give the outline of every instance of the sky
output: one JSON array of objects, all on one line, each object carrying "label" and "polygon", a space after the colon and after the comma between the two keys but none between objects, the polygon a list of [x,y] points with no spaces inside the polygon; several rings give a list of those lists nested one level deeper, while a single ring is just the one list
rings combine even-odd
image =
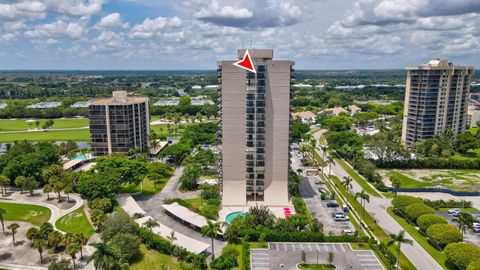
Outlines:
[{"label": "sky", "polygon": [[295,61],[297,69],[367,69],[400,68],[418,65],[434,58],[446,58],[455,64],[480,66],[480,0],[235,0],[11,0],[0,0],[0,70],[21,69],[61,70],[66,69],[141,70],[215,69],[217,60],[235,59],[236,48],[273,48],[275,59],[287,59]]}]

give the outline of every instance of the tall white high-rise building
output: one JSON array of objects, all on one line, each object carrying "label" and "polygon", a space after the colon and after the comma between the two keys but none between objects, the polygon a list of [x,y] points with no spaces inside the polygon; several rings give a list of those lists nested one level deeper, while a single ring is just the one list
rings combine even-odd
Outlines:
[{"label": "tall white high-rise building", "polygon": [[[289,202],[288,189],[289,153],[290,88],[294,62],[286,60],[273,60],[273,50],[255,49],[249,51],[257,73],[250,72],[233,65],[237,60],[227,60],[218,62],[218,75],[220,86],[222,156],[221,161],[221,173],[223,193],[222,204],[226,206],[245,206],[251,203],[273,206],[287,206]],[[244,56],[245,50],[239,49],[237,53],[240,60]]]},{"label": "tall white high-rise building", "polygon": [[407,76],[402,135],[402,141],[406,147],[410,147],[417,142],[443,133],[450,127],[454,135],[464,132],[467,124],[468,99],[469,97],[471,79],[475,71],[473,66],[455,66],[446,60],[435,59],[428,62],[417,67],[409,67]]}]

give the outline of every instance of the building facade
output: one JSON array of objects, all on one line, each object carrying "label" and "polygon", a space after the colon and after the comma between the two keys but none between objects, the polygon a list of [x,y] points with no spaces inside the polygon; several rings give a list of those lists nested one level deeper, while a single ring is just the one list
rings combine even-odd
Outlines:
[{"label": "building facade", "polygon": [[[225,60],[218,63],[218,75],[220,86],[221,122],[220,122],[222,146],[221,164],[222,196],[222,205],[227,206],[244,206],[250,203],[272,206],[287,206],[289,202],[288,191],[289,147],[290,91],[293,62],[286,60],[273,60],[273,50],[256,50],[248,50],[257,73],[249,72],[233,65],[234,60]],[[237,50],[238,59],[242,59],[245,50]]]},{"label": "building facade", "polygon": [[467,123],[468,98],[469,96],[471,79],[474,73],[474,68],[471,66],[455,66],[446,60],[440,60],[436,59],[417,67],[409,67],[407,76],[402,135],[402,141],[406,147],[412,147],[414,143],[444,133],[449,127],[455,135],[465,131]]},{"label": "building facade", "polygon": [[91,102],[89,107],[90,111],[89,113],[92,155],[97,156],[106,155],[114,153],[123,153],[127,154],[131,153],[131,149],[144,149],[148,147],[148,134],[150,129],[149,122],[149,103],[148,98],[140,97],[128,97],[126,91],[115,91],[112,98],[108,98],[98,99]]}]

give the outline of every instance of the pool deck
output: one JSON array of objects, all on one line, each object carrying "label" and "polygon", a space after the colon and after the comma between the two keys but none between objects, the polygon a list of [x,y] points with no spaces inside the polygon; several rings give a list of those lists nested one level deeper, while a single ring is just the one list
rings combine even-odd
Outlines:
[{"label": "pool deck", "polygon": [[[248,212],[251,206],[252,207],[256,205],[254,204],[249,204],[245,206],[222,206],[221,210],[219,212],[219,221],[226,221],[226,216],[234,212]],[[295,211],[293,206],[268,206],[269,210],[278,218],[285,218],[284,209],[286,207],[290,208],[291,214],[295,214]]]}]

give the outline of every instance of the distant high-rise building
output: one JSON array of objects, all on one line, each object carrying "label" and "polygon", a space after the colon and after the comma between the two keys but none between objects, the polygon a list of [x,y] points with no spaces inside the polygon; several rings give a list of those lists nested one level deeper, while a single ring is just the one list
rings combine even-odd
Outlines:
[{"label": "distant high-rise building", "polygon": [[[248,50],[257,73],[250,72],[233,65],[236,60],[225,60],[218,63],[218,74],[220,85],[222,155],[221,160],[221,173],[223,193],[222,204],[226,206],[246,206],[249,202],[273,206],[287,206],[289,202],[288,189],[289,152],[290,91],[293,61],[284,60],[273,60],[273,50],[259,50]],[[240,60],[244,56],[245,50],[239,49],[237,53]]]},{"label": "distant high-rise building", "polygon": [[406,147],[410,147],[416,142],[427,139],[439,134],[443,134],[449,127],[452,130],[454,135],[464,132],[467,124],[467,115],[468,101],[471,79],[474,73],[474,67],[470,66],[455,66],[446,60],[440,60],[436,59],[416,67],[409,67],[407,76],[403,123],[402,140]]},{"label": "distant high-rise building", "polygon": [[89,107],[90,111],[89,116],[90,123],[91,143],[92,152],[94,156],[99,156],[114,153],[122,153],[129,154],[131,149],[144,149],[148,147],[149,119],[149,102],[148,98],[142,97],[129,97],[125,91],[115,91],[112,98],[104,98],[95,100],[91,102]]}]

